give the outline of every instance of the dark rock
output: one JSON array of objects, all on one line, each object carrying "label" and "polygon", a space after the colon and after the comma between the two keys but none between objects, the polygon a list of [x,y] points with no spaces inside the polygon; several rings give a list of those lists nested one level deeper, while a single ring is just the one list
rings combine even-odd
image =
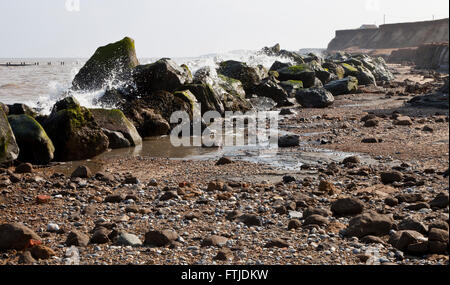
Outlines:
[{"label": "dark rock", "polygon": [[30,265],[35,263],[36,261],[33,257],[30,251],[28,250],[22,253],[19,258],[19,264]]},{"label": "dark rock", "polygon": [[48,259],[57,254],[50,248],[42,245],[39,245],[32,247],[30,250],[31,255],[36,259]]},{"label": "dark rock", "polygon": [[75,231],[70,232],[67,237],[66,242],[65,241],[66,246],[72,246],[85,247],[88,245],[89,241],[90,240],[88,236],[78,231],[74,230]]},{"label": "dark rock", "polygon": [[33,166],[29,163],[23,163],[16,167],[15,172],[15,173],[19,174],[32,173],[33,171]]},{"label": "dark rock", "polygon": [[73,161],[87,159],[91,158],[106,151],[109,143],[108,138],[94,120],[91,112],[87,109],[81,106],[75,98],[71,97],[68,97],[56,103],[49,118],[45,121],[44,126],[45,130],[55,146],[55,160],[60,161]]},{"label": "dark rock", "polygon": [[385,172],[381,173],[381,180],[383,183],[384,184],[391,184],[395,182],[399,182],[402,181],[403,177],[402,173],[401,173],[397,171],[393,171],[389,172]]},{"label": "dark rock", "polygon": [[276,82],[273,80],[269,78],[264,80],[258,85],[254,88],[254,93],[259,96],[263,97],[267,97],[275,101],[276,102],[278,107],[287,106],[292,106],[293,104],[288,100],[289,96],[287,92]]},{"label": "dark rock", "polygon": [[145,239],[144,244],[158,247],[162,247],[166,246],[170,244],[178,239],[178,234],[173,230],[165,230],[161,231],[151,231],[145,234]]},{"label": "dark rock", "polygon": [[414,244],[421,242],[426,241],[422,234],[419,233],[415,231],[406,230],[408,231],[401,231],[397,232],[390,237],[389,243],[395,248],[402,251],[406,251],[409,245]]},{"label": "dark rock", "polygon": [[216,246],[219,247],[225,246],[228,240],[227,238],[220,236],[214,235],[204,239],[201,244],[202,247]]},{"label": "dark rock", "polygon": [[83,166],[79,166],[71,175],[71,178],[89,178],[93,175],[92,174],[90,170],[87,166],[81,165]]},{"label": "dark rock", "polygon": [[17,104],[7,105],[8,109],[8,116],[13,115],[25,115],[29,116],[33,118],[37,116],[37,114],[38,114],[36,110],[24,104],[19,103],[15,103]]},{"label": "dark rock", "polygon": [[230,249],[224,248],[226,249],[221,249],[218,253],[214,258],[214,260],[224,261],[231,260],[234,258],[232,251]]},{"label": "dark rock", "polygon": [[299,64],[301,65],[297,65],[283,68],[279,70],[278,69],[279,76],[279,80],[282,81],[297,80],[302,81],[304,88],[309,88],[314,86],[316,81],[315,72],[311,69],[309,65],[305,64]]},{"label": "dark rock", "polygon": [[239,217],[238,216],[239,221],[243,223],[249,227],[254,226],[262,226],[263,222],[262,223],[262,218],[258,216],[250,214],[245,214]]},{"label": "dark rock", "polygon": [[303,224],[303,226],[315,225],[322,226],[327,225],[329,222],[327,218],[320,215],[309,215],[305,220]]},{"label": "dark rock", "polygon": [[220,158],[217,162],[216,165],[219,166],[225,165],[233,163],[233,162],[230,158],[224,157]]},{"label": "dark rock", "polygon": [[411,203],[420,202],[424,201],[424,198],[422,194],[418,193],[413,193],[411,194],[400,194],[396,196],[396,197],[400,203]]},{"label": "dark rock", "polygon": [[364,204],[361,201],[354,198],[342,198],[344,199],[339,199],[333,203],[332,203],[331,207],[331,211],[336,215],[340,216],[355,215],[361,214],[364,208]]},{"label": "dark rock", "polygon": [[[221,102],[219,94],[208,84],[187,84],[182,87],[179,91],[185,90],[189,90],[195,97],[201,105],[201,113],[202,115],[209,111],[216,111],[220,113],[220,114],[224,114],[225,109],[222,102]],[[192,106],[192,103],[189,104]]]},{"label": "dark rock", "polygon": [[419,256],[425,255],[429,250],[429,243],[430,242],[424,241],[421,242],[409,244],[406,250],[409,253]]},{"label": "dark rock", "polygon": [[334,103],[334,98],[332,94],[326,90],[322,88],[310,88],[308,89],[302,89],[298,90],[295,96],[297,101],[305,108],[324,108],[329,106]]},{"label": "dark rock", "polygon": [[413,204],[406,207],[405,208],[406,210],[417,211],[421,210],[422,209],[427,209],[431,207],[426,203],[422,202],[422,203]]},{"label": "dark rock", "polygon": [[376,119],[371,119],[366,121],[365,120],[364,127],[370,128],[368,127],[377,127],[379,125],[379,121]]},{"label": "dark rock", "polygon": [[185,69],[179,66],[173,61],[171,59],[163,58],[151,64],[136,66],[133,76],[139,94],[150,94],[155,91],[166,91],[171,92],[176,90],[185,84],[188,84],[192,82],[192,75]]},{"label": "dark rock", "polygon": [[343,163],[344,165],[349,164],[357,164],[361,163],[361,161],[359,157],[357,156],[350,156],[352,157],[348,157],[343,160]]},{"label": "dark rock", "polygon": [[282,148],[293,147],[295,147],[300,145],[300,137],[297,135],[288,135],[280,137],[279,136],[278,142],[278,146]]},{"label": "dark rock", "polygon": [[33,231],[22,224],[14,223],[16,224],[4,224],[0,225],[0,250],[8,250],[12,249],[21,250],[25,249],[31,246],[35,242],[40,242],[41,238]]},{"label": "dark rock", "polygon": [[221,62],[217,71],[218,73],[237,80],[241,81],[246,92],[251,94],[255,87],[260,84],[262,79],[258,70],[255,68],[248,66],[246,63],[230,60],[229,61]]},{"label": "dark rock", "polygon": [[433,208],[438,208],[442,209],[448,207],[449,205],[449,195],[446,193],[439,193],[430,203],[430,207]]},{"label": "dark rock", "polygon": [[110,195],[105,198],[104,202],[107,203],[119,203],[123,201],[124,199],[125,201],[125,195],[121,194],[116,194],[114,195]]},{"label": "dark rock", "polygon": [[271,248],[275,247],[280,248],[288,248],[290,246],[288,242],[284,240],[277,238],[268,242],[264,247],[267,248]]},{"label": "dark rock", "polygon": [[19,155],[19,148],[17,143],[13,132],[11,128],[6,115],[3,108],[0,108],[0,163],[9,162],[13,161],[17,159]]},{"label": "dark rock", "polygon": [[361,242],[368,244],[384,244],[384,241],[380,238],[376,236],[369,235],[360,239]]},{"label": "dark rock", "polygon": [[95,244],[105,244],[109,242],[110,242],[109,235],[110,231],[107,229],[103,227],[98,227],[94,232],[92,236],[91,235],[90,243]]},{"label": "dark rock", "polygon": [[391,207],[394,207],[398,205],[399,203],[398,199],[397,199],[393,197],[387,197],[385,200],[385,204]]},{"label": "dark rock", "polygon": [[139,63],[136,56],[134,42],[131,38],[126,37],[120,41],[98,48],[94,54],[79,71],[72,83],[73,87],[72,88],[76,90],[95,90],[100,89],[105,85],[114,80],[119,82],[129,80],[131,77],[132,71]]},{"label": "dark rock", "polygon": [[325,209],[316,208],[310,207],[309,206],[303,214],[303,217],[306,218],[313,215],[319,215],[324,217],[328,217],[331,216],[332,213],[329,211]]},{"label": "dark rock", "polygon": [[325,85],[324,88],[330,92],[331,92],[333,96],[337,96],[342,95],[355,93],[357,91],[358,85],[358,81],[356,77],[351,76],[340,80],[332,81]]},{"label": "dark rock", "polygon": [[301,222],[298,220],[296,219],[292,219],[294,220],[290,220],[288,226],[288,230],[295,229],[297,229],[301,227]]},{"label": "dark rock", "polygon": [[345,231],[345,236],[350,236],[363,237],[369,235],[380,236],[388,234],[392,228],[394,224],[394,220],[389,216],[385,215],[381,215],[374,212],[367,212],[350,220],[349,225]]},{"label": "dark rock", "polygon": [[398,226],[398,230],[411,230],[416,231],[424,235],[428,233],[428,227],[422,223],[411,218],[410,218],[403,220]]},{"label": "dark rock", "polygon": [[48,164],[53,158],[55,149],[52,142],[43,128],[35,119],[28,115],[11,115],[7,117],[15,137],[20,150],[18,159],[23,162],[28,162],[39,165]]}]

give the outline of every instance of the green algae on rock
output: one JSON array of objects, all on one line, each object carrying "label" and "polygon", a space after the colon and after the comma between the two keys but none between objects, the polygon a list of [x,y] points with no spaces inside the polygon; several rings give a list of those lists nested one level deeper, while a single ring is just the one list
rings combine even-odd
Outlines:
[{"label": "green algae on rock", "polygon": [[140,64],[136,56],[134,40],[126,36],[125,38],[117,42],[98,48],[94,54],[79,71],[72,83],[72,88],[75,90],[98,90],[105,86],[109,82],[114,80],[121,81],[126,81],[130,79],[134,68]]},{"label": "green algae on rock", "polygon": [[28,115],[23,114],[21,115],[12,115],[8,116],[8,119],[15,136],[20,149],[19,155],[18,159],[22,162],[27,162],[38,165],[44,165],[49,163],[54,157],[55,147],[43,128],[35,119]]},{"label": "green algae on rock", "polygon": [[16,160],[19,154],[19,148],[17,143],[13,132],[11,128],[6,115],[3,108],[0,108],[0,163],[10,162]]}]

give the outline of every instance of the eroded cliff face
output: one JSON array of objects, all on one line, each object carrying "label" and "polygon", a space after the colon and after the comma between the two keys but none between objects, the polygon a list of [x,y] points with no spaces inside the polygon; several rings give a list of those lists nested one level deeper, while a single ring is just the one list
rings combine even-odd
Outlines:
[{"label": "eroded cliff face", "polygon": [[357,49],[392,49],[412,47],[417,47],[424,44],[439,42],[449,42],[449,18],[440,20],[422,22],[404,23],[383,25],[376,29],[366,29],[346,30],[336,31],[336,37],[330,43],[328,47],[328,51],[332,51],[345,50],[350,48]]}]

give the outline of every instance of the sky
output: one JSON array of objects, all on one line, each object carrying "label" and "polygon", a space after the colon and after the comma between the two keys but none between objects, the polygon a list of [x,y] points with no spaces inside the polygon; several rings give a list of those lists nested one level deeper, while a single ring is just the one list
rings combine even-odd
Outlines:
[{"label": "sky", "polygon": [[386,23],[421,21],[449,17],[449,0],[334,0],[127,0],[0,0],[0,58],[47,57],[90,57],[97,47],[119,40],[126,36],[135,39],[138,57],[178,57],[193,56],[244,49],[254,50],[280,43],[282,48],[290,50],[297,50],[301,48],[325,48],[334,36],[335,30],[357,28],[364,24],[382,24],[386,14]]}]

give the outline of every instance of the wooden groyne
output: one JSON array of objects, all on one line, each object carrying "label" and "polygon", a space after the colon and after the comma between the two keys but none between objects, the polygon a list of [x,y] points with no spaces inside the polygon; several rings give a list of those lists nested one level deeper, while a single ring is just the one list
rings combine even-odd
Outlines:
[{"label": "wooden groyne", "polygon": [[20,67],[33,66],[46,65],[54,65],[52,64],[59,65],[65,65],[65,62],[63,61],[61,62],[54,63],[50,62],[44,62],[46,63],[36,62],[32,63],[22,62],[16,63],[18,62],[12,62],[0,63],[0,66],[7,67]]}]

